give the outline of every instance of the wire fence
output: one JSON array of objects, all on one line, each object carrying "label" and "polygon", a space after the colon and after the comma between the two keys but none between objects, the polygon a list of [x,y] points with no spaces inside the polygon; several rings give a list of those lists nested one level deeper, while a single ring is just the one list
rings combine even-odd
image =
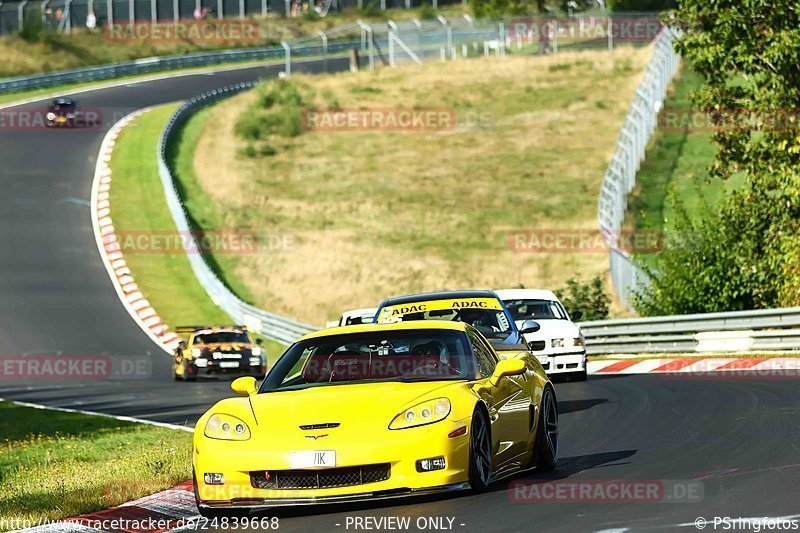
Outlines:
[{"label": "wire fence", "polygon": [[628,196],[636,184],[636,175],[645,156],[647,144],[656,127],[659,112],[662,108],[668,87],[677,72],[680,59],[673,46],[676,35],[675,30],[664,27],[655,40],[655,50],[629,109],[616,144],[616,148],[603,179],[598,200],[598,219],[599,227],[610,250],[609,256],[610,270],[613,287],[622,303],[630,309],[632,295],[649,284],[648,277],[634,261],[620,243],[625,222]]}]

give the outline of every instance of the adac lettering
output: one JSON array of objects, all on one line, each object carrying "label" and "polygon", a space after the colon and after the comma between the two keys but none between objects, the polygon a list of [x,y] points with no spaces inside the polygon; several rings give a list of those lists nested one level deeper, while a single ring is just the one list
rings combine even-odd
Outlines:
[{"label": "adac lettering", "polygon": [[484,301],[464,301],[460,302],[458,301],[454,301],[452,307],[453,308],[488,308],[488,303]]},{"label": "adac lettering", "polygon": [[392,316],[401,315],[418,312],[423,312],[427,310],[426,304],[419,304],[417,305],[403,306],[392,309]]}]

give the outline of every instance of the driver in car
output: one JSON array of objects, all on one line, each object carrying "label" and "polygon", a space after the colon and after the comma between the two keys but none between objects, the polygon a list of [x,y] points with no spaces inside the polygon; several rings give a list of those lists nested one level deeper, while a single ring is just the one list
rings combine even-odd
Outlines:
[{"label": "driver in car", "polygon": [[462,309],[459,313],[459,320],[462,322],[468,323],[474,327],[484,335],[492,336],[492,334],[497,332],[500,330],[494,325],[488,322],[487,315],[484,311],[473,309]]}]

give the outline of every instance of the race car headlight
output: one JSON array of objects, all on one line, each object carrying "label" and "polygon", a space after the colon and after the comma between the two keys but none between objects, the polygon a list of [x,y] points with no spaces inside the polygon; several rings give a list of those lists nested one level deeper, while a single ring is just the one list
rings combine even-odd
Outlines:
[{"label": "race car headlight", "polygon": [[555,339],[551,339],[551,347],[556,348],[563,348],[564,346],[564,339],[562,338],[553,338]]},{"label": "race car headlight", "polygon": [[250,430],[245,422],[233,416],[224,414],[214,414],[207,421],[204,433],[206,437],[224,440],[248,440],[250,437]]},{"label": "race car headlight", "polygon": [[202,350],[198,348],[193,348],[191,351],[191,353],[192,357],[197,358],[201,356],[202,354]]},{"label": "race car headlight", "polygon": [[579,338],[573,338],[573,346],[578,347],[582,347],[583,345],[583,341],[582,339],[578,337]]},{"label": "race car headlight", "polygon": [[55,113],[51,112],[48,112],[46,116],[47,119],[51,121],[54,120],[55,120],[56,116]]},{"label": "race car headlight", "polygon": [[250,357],[249,360],[250,365],[254,365],[253,366],[262,364],[261,363],[261,358],[259,357]]},{"label": "race car headlight", "polygon": [[451,405],[449,400],[445,398],[440,398],[427,401],[414,406],[398,414],[392,421],[389,426],[390,430],[404,429],[438,422],[447,417],[451,410]]},{"label": "race car headlight", "polygon": [[254,346],[251,352],[252,356],[256,356],[257,357],[262,355],[262,348],[258,346]]}]

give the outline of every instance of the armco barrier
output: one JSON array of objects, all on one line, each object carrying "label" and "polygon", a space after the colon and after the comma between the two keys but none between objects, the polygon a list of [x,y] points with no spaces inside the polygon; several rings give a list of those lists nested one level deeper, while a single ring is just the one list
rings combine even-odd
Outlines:
[{"label": "armco barrier", "polygon": [[[285,344],[290,344],[299,337],[318,328],[259,309],[242,301],[226,287],[207,264],[202,254],[188,252],[187,256],[195,275],[212,300],[236,322],[247,326],[250,330]],[[253,87],[255,83],[250,82],[227,87],[202,94],[185,102],[172,116],[161,134],[158,145],[158,161],[159,173],[165,193],[168,207],[179,233],[190,236],[194,239],[184,206],[176,189],[174,179],[166,158],[166,149],[172,137],[191,114],[208,105]],[[198,249],[196,243],[192,243],[194,249]]]},{"label": "armco barrier", "polygon": [[586,339],[587,349],[591,354],[618,353],[701,352],[779,351],[800,349],[800,311],[800,307],[777,309],[652,317],[583,322],[579,324]]}]

